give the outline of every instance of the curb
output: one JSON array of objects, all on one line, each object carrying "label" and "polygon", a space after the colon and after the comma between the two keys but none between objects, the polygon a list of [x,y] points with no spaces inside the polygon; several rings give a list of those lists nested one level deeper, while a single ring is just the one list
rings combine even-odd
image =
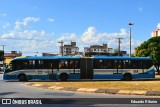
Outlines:
[{"label": "curb", "polygon": [[45,89],[56,90],[66,91],[79,92],[95,93],[102,94],[111,94],[126,95],[138,95],[153,96],[160,96],[160,91],[153,91],[137,90],[123,90],[113,89],[109,89],[93,88],[81,88],[67,87],[63,87],[51,86],[39,84],[29,83],[23,83],[23,85],[29,86],[37,88]]}]

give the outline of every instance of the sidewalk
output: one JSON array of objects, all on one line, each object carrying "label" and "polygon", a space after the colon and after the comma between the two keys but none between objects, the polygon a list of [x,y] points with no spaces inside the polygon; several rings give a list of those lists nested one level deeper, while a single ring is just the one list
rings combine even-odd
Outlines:
[{"label": "sidewalk", "polygon": [[153,96],[160,96],[160,91],[153,91],[137,90],[132,90],[134,91],[129,90],[125,90],[109,89],[93,88],[81,88],[67,87],[63,87],[51,86],[39,84],[31,83],[24,83],[24,85],[28,86],[32,86],[32,87],[45,89],[56,90],[68,91],[79,92],[85,92],[92,93],[107,94],[112,94],[127,95],[138,95]]}]

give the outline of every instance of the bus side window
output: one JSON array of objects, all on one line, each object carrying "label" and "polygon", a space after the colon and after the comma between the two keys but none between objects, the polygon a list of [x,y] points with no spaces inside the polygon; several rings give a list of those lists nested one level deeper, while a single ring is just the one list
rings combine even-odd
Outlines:
[{"label": "bus side window", "polygon": [[94,67],[93,65],[94,69],[102,69],[103,68],[102,61],[103,60],[94,60],[93,63]]},{"label": "bus side window", "polygon": [[80,62],[77,60],[75,60],[75,69],[80,69]]},{"label": "bus side window", "polygon": [[118,62],[119,61],[115,60],[113,62],[113,68],[116,69],[118,68]]},{"label": "bus side window", "polygon": [[142,65],[143,69],[149,69],[153,64],[151,60],[147,61],[149,60],[144,60],[143,62],[142,60]]},{"label": "bus side window", "polygon": [[129,62],[130,64],[129,60],[123,60],[123,69],[129,69]]},{"label": "bus side window", "polygon": [[22,69],[28,69],[29,63],[27,60],[25,61],[23,61],[22,64]]},{"label": "bus side window", "polygon": [[63,60],[59,61],[59,69],[68,69],[69,68],[68,63],[68,61],[66,60]]},{"label": "bus side window", "polygon": [[30,60],[29,63],[29,67],[30,69],[34,69],[35,67],[35,60]]},{"label": "bus side window", "polygon": [[123,65],[122,60],[118,60],[117,62],[118,66],[118,69],[123,69]]},{"label": "bus side window", "polygon": [[131,65],[130,63],[131,69],[141,69],[142,67],[142,63],[141,62],[143,61],[139,60],[131,60]]},{"label": "bus side window", "polygon": [[108,69],[113,69],[113,60],[108,60]]},{"label": "bus side window", "polygon": [[70,67],[68,68],[72,69],[76,68],[75,67],[74,61],[72,60],[69,61],[70,65],[69,64]]},{"label": "bus side window", "polygon": [[108,69],[108,61],[107,60],[103,60],[103,69]]}]

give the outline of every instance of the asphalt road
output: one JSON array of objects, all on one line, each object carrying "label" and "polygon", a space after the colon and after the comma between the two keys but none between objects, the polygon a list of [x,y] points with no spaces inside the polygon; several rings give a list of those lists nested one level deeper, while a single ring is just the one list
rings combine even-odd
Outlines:
[{"label": "asphalt road", "polygon": [[[23,85],[23,82],[13,81],[3,81],[0,77],[0,100],[3,98],[12,98],[28,99],[33,98],[37,99],[46,98],[50,100],[53,100],[54,98],[54,103],[56,98],[57,99],[59,100],[55,102],[58,102],[58,104],[54,104],[55,107],[56,106],[62,107],[60,106],[66,107],[64,106],[75,107],[73,106],[80,107],[84,106],[91,107],[98,107],[96,106],[103,107],[109,106],[122,107],[120,106],[127,107],[133,107],[136,105],[138,106],[136,107],[141,107],[142,105],[143,104],[137,105],[139,104],[125,104],[121,103],[123,100],[118,100],[122,98],[124,98],[124,100],[129,98],[134,100],[136,98],[143,98],[144,100],[148,98],[150,99],[155,98],[160,98],[160,97],[141,96],[119,95],[111,95],[103,94],[85,93],[81,93],[69,92],[48,90],[36,88],[31,87]],[[100,101],[104,102],[105,101],[109,101],[111,100],[115,100],[115,102],[120,101],[121,104],[114,104],[116,105],[110,104],[101,104],[96,102]],[[153,107],[157,107],[157,104],[151,104],[153,105],[147,104],[144,105],[147,107],[148,105],[148,107],[152,106]],[[11,107],[15,106],[15,105],[0,105],[0,107]],[[30,105],[29,107],[31,106],[38,107],[43,107],[47,105]],[[49,107],[51,107],[53,104],[50,104],[46,106]],[[16,106],[17,107],[21,107],[21,105],[17,105]],[[27,105],[23,105],[23,107],[28,107]],[[67,103],[68,101],[73,103]],[[126,103],[130,103],[130,100],[129,102]],[[62,102],[62,103],[60,102],[61,100]],[[98,99],[101,98],[103,99]],[[68,104],[65,104],[66,103]]]}]

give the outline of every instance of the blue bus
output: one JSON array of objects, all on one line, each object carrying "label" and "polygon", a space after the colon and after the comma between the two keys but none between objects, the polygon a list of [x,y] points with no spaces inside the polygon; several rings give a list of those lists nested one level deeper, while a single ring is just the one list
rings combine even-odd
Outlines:
[{"label": "blue bus", "polygon": [[89,57],[69,56],[30,56],[26,57],[19,57],[15,58],[7,65],[5,70],[3,74],[3,80],[14,80],[25,81],[37,79],[44,80],[59,80],[63,81],[72,80],[82,80],[80,79],[98,80],[117,79],[122,80],[143,79],[155,78],[155,72],[153,62],[151,58],[143,57],[131,57],[111,56],[99,56]]}]

